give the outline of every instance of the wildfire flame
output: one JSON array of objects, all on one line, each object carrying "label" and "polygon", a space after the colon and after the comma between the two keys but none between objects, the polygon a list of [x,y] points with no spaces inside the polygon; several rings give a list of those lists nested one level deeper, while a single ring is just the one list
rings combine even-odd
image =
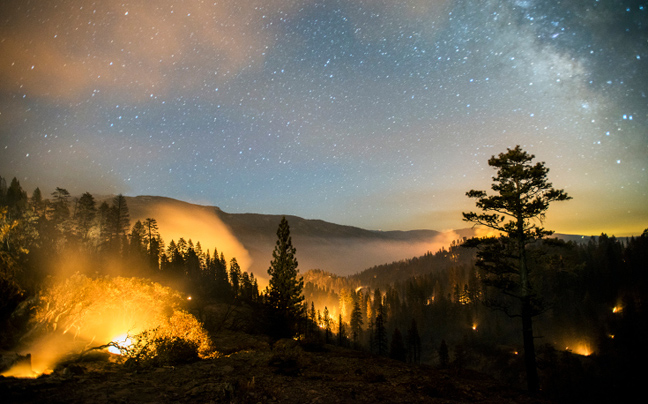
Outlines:
[{"label": "wildfire flame", "polygon": [[133,343],[129,335],[127,334],[122,334],[111,341],[114,345],[108,346],[108,351],[113,354],[122,355],[122,350],[128,349],[132,347]]},{"label": "wildfire flame", "polygon": [[575,354],[584,356],[588,356],[592,354],[593,352],[591,348],[588,343],[582,342],[578,343],[573,346],[569,346],[565,347],[565,350],[570,351]]},{"label": "wildfire flame", "polygon": [[93,346],[110,345],[107,350],[113,354],[122,355],[132,346],[137,336],[145,330],[156,330],[156,338],[178,337],[196,343],[199,355],[208,355],[212,350],[209,338],[201,323],[191,314],[182,309],[183,298],[178,292],[151,281],[138,278],[106,277],[93,279],[79,273],[54,283],[41,292],[39,303],[34,312],[32,325],[35,341],[24,350],[32,355],[29,370],[36,374],[22,374],[18,377],[35,377],[54,368],[56,364],[68,354],[81,352]]}]

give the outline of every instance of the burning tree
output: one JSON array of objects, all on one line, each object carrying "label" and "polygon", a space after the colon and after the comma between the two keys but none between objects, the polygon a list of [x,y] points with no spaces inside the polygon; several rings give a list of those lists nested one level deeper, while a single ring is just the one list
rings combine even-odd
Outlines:
[{"label": "burning tree", "polygon": [[539,391],[539,384],[536,363],[532,319],[535,315],[539,314],[535,295],[530,280],[527,245],[554,233],[541,227],[546,212],[551,202],[571,199],[564,191],[555,189],[547,180],[548,168],[542,163],[531,164],[534,157],[517,146],[489,159],[488,164],[498,170],[490,188],[497,194],[488,196],[486,191],[472,190],[466,193],[468,197],[477,199],[476,205],[483,213],[463,213],[464,220],[493,229],[501,233],[498,238],[471,239],[466,245],[479,247],[477,266],[482,270],[484,284],[498,289],[507,297],[519,303],[519,312],[512,312],[508,306],[498,304],[510,317],[521,317],[528,389],[533,392]]}]

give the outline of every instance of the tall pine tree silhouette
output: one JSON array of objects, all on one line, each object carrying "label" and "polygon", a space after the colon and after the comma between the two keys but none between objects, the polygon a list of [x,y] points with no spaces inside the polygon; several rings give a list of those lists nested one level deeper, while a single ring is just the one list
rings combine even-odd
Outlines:
[{"label": "tall pine tree silhouette", "polygon": [[468,197],[477,199],[476,206],[483,211],[479,213],[471,212],[463,213],[464,220],[493,229],[500,233],[500,237],[470,240],[466,245],[480,247],[477,264],[482,271],[484,285],[497,288],[507,298],[512,298],[513,306],[501,301],[495,302],[494,306],[505,311],[509,316],[521,318],[528,389],[532,392],[539,391],[539,381],[536,362],[532,320],[533,316],[539,314],[538,299],[531,285],[527,245],[554,233],[542,227],[542,222],[551,202],[571,199],[563,190],[555,189],[547,179],[548,168],[542,163],[531,164],[534,157],[517,146],[489,159],[488,164],[498,170],[490,188],[496,193],[492,196],[481,190],[472,190],[466,193]]},{"label": "tall pine tree silhouette", "polygon": [[298,321],[302,317],[303,307],[302,303],[304,299],[302,292],[304,284],[301,275],[299,277],[298,262],[295,256],[296,250],[292,243],[289,225],[285,217],[283,217],[277,231],[277,241],[273,253],[273,257],[268,272],[270,277],[266,300],[271,309],[275,323],[273,329],[282,336],[293,334],[296,330]]}]

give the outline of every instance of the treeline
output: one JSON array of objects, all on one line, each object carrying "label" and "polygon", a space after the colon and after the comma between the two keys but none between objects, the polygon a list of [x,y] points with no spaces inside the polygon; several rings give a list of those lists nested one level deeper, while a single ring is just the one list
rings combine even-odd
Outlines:
[{"label": "treeline", "polygon": [[[386,355],[414,362],[439,363],[439,348],[452,342],[452,346],[463,343],[466,338],[473,338],[474,327],[486,317],[486,309],[477,301],[480,288],[474,267],[475,257],[474,252],[460,248],[458,243],[453,243],[448,250],[442,249],[435,253],[428,253],[421,257],[373,267],[353,276],[342,277],[319,270],[311,270],[304,274],[305,285],[304,290],[305,299],[316,303],[321,309],[310,315],[321,328],[337,334],[342,329],[348,344],[381,355]],[[326,312],[332,320],[326,321]]]},{"label": "treeline", "polygon": [[29,197],[15,177],[8,185],[6,179],[0,177],[0,324],[10,328],[9,318],[19,303],[37,292],[49,275],[82,272],[92,276],[117,275],[146,277],[170,286],[198,298],[226,301],[239,300],[255,301],[259,299],[258,283],[254,276],[242,270],[234,257],[227,261],[223,251],[202,249],[201,243],[183,239],[172,240],[166,245],[159,232],[156,220],[152,217],[131,224],[126,198],[120,194],[110,199],[98,202],[90,192],[74,198],[65,188],[57,188],[46,199],[37,187]]},{"label": "treeline", "polygon": [[[520,386],[524,384],[518,321],[513,321],[505,314],[515,308],[497,306],[496,292],[484,286],[476,262],[475,249],[464,247],[458,242],[445,249],[416,258],[373,267],[353,276],[341,277],[318,270],[306,272],[304,293],[307,301],[313,301],[327,313],[317,309],[311,316],[335,340],[341,331],[345,343],[377,353],[442,366],[470,367],[490,373]],[[621,240],[604,234],[578,243],[549,239],[530,246],[532,284],[537,292],[534,301],[541,314],[536,317],[536,333],[543,386],[564,393],[566,382],[559,370],[571,372],[571,381],[590,384],[594,379],[600,386],[624,385],[634,377],[625,363],[639,364],[648,359],[642,347],[648,337],[648,312],[644,303],[648,292],[648,229],[640,236]],[[580,362],[586,359],[590,361],[591,370]]]}]

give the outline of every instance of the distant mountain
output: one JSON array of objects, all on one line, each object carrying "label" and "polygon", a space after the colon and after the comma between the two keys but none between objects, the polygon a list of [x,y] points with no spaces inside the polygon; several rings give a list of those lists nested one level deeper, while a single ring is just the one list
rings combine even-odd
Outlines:
[{"label": "distant mountain", "polygon": [[[170,198],[154,196],[126,197],[132,222],[150,217],[158,221],[161,234],[166,244],[172,239],[177,241],[180,237],[201,243],[203,250],[223,252],[227,260],[235,256],[242,267],[263,279],[267,277],[267,272],[276,240],[276,231],[282,215],[274,215],[247,213],[239,214],[225,212],[214,206],[198,205]],[[293,244],[297,250],[297,258],[302,273],[310,269],[320,269],[341,276],[353,275],[373,266],[421,256],[429,251],[434,252],[456,240],[476,235],[471,228],[442,232],[433,230],[377,231],[336,224],[320,220],[305,219],[297,216],[285,215],[290,225]],[[556,234],[555,236],[568,241],[584,242],[590,238],[585,236]]]},{"label": "distant mountain", "polygon": [[[276,239],[276,231],[282,215],[248,214],[235,214],[224,212],[218,207],[197,205],[169,198],[152,196],[126,197],[132,222],[150,217],[158,221],[161,235],[167,244],[171,239],[178,240],[181,236],[194,242],[200,241],[204,251],[208,249],[213,253],[214,247],[223,252],[227,260],[236,257],[240,264],[261,278],[266,277]],[[446,232],[429,230],[393,231],[376,231],[287,215],[293,243],[297,250],[297,257],[301,271],[318,268],[343,276],[356,273],[372,266],[422,255],[429,251],[433,252],[455,240],[472,236],[474,232],[470,229]]]}]

